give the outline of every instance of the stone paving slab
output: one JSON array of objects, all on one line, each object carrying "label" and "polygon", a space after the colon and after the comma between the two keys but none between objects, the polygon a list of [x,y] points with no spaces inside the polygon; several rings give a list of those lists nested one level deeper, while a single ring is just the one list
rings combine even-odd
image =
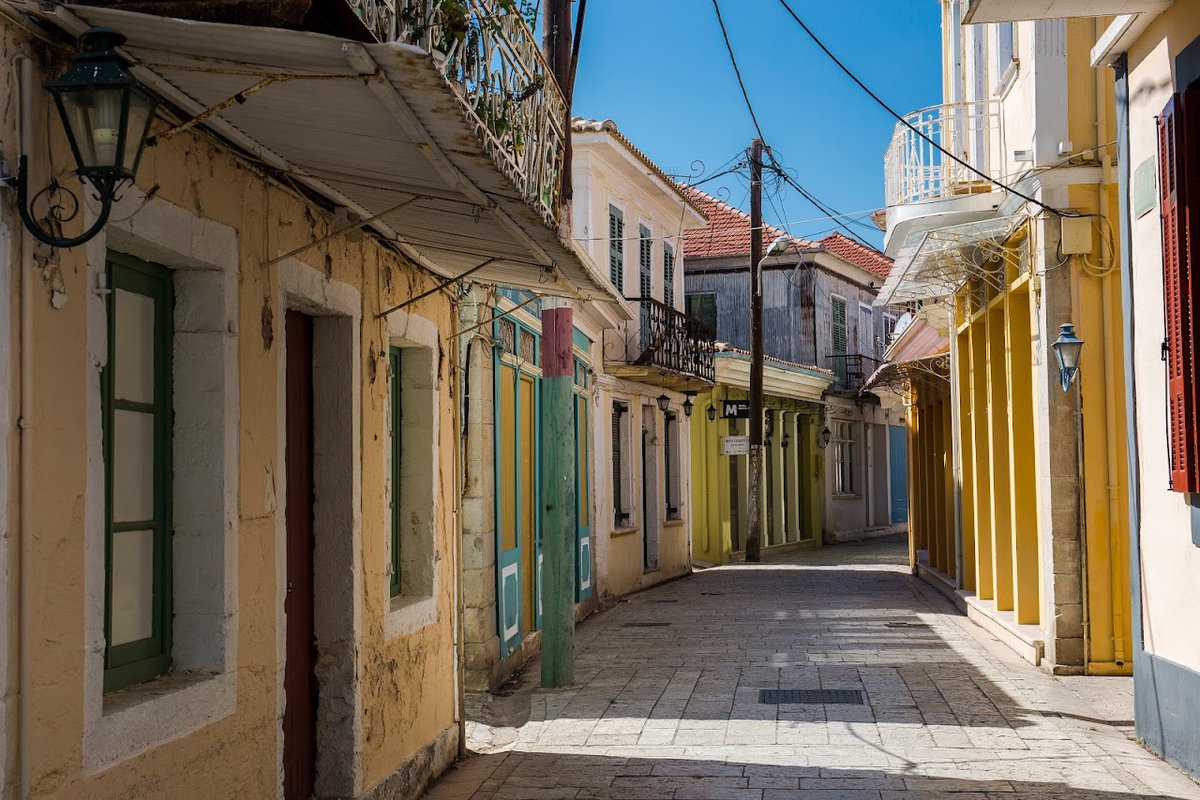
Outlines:
[{"label": "stone paving slab", "polygon": [[[578,626],[576,685],[546,693],[526,685],[529,706],[508,723],[491,713],[469,723],[471,749],[480,753],[447,774],[426,796],[426,800],[872,800],[1133,800],[1138,797],[1200,800],[1200,786],[1131,741],[1132,695],[1129,678],[1063,678],[1049,675],[1023,661],[909,573],[903,537],[797,553],[765,564],[718,567],[634,596]],[[826,689],[862,692],[863,705],[767,705],[757,702],[760,689]],[[668,622],[659,628],[624,627],[628,622]],[[537,680],[537,663],[526,669],[526,680]]]}]

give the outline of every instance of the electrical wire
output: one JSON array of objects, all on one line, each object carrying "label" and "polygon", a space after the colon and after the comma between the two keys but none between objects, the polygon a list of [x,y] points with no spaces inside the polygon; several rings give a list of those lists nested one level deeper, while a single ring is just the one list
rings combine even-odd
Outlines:
[{"label": "electrical wire", "polygon": [[[712,0],[718,24],[720,28],[727,53],[734,71],[744,101],[759,139],[764,143],[764,148],[770,161],[770,168],[778,172],[785,181],[818,210],[828,215],[841,215],[834,208],[825,204],[793,178],[784,171],[766,143],[766,139],[750,98],[725,25],[718,0]],[[847,226],[841,225],[850,237],[871,248],[872,246]]]},{"label": "electrical wire", "polygon": [[939,144],[931,137],[912,124],[865,84],[850,68],[846,66],[802,20],[785,0],[779,0],[782,6],[816,45],[855,83],[879,105],[893,117],[941,153],[980,178],[1026,201],[1060,217],[1080,217],[1085,215],[1059,209],[1034,198],[995,178],[989,176]]}]

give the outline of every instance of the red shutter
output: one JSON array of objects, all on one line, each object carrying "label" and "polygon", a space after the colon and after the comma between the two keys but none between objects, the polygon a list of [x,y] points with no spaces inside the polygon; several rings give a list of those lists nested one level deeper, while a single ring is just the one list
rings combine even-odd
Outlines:
[{"label": "red shutter", "polygon": [[1200,391],[1197,386],[1198,368],[1198,327],[1195,315],[1200,306],[1200,157],[1200,91],[1175,94],[1159,118],[1159,149],[1168,381],[1167,393],[1171,464],[1171,489],[1180,492],[1200,492]]}]

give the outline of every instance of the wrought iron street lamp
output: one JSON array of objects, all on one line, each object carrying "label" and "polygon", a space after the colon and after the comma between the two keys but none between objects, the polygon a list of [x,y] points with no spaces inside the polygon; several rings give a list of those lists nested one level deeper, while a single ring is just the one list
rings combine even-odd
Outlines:
[{"label": "wrought iron street lamp", "polygon": [[1060,335],[1052,345],[1059,366],[1061,387],[1064,392],[1068,390],[1077,372],[1083,341],[1077,337],[1072,323],[1065,323],[1060,326]]},{"label": "wrought iron street lamp", "polygon": [[817,443],[820,448],[825,449],[829,444],[832,437],[832,433],[829,427],[825,425],[819,433]]},{"label": "wrought iron street lamp", "polygon": [[690,418],[694,407],[694,398],[697,392],[689,391],[685,393],[685,400],[682,406],[685,416]]},{"label": "wrought iron street lamp", "polygon": [[716,418],[717,414],[716,408],[714,405],[710,405],[707,410],[706,414],[709,421],[714,422]]},{"label": "wrought iron street lamp", "polygon": [[[73,57],[71,65],[59,79],[45,83],[44,87],[53,97],[75,159],[78,175],[93,187],[101,204],[100,212],[92,226],[77,237],[64,237],[42,228],[34,218],[31,206],[44,197],[51,203],[49,216],[58,225],[77,217],[81,203],[74,194],[55,181],[29,198],[28,154],[20,154],[17,177],[4,179],[5,184],[17,188],[19,209],[24,224],[37,239],[53,247],[68,248],[83,244],[95,236],[107,223],[118,188],[134,178],[157,104],[157,99],[130,75],[116,49],[126,41],[123,35],[111,29],[93,27],[79,37],[84,50]],[[68,204],[62,201],[61,196],[70,197]]]},{"label": "wrought iron street lamp", "polygon": [[664,413],[668,411],[670,402],[670,397],[664,394],[656,398],[657,405],[660,411]]}]

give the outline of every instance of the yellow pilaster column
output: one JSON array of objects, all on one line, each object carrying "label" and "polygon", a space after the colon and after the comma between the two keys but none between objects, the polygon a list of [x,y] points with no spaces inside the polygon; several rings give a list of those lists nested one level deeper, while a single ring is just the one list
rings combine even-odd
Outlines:
[{"label": "yellow pilaster column", "polygon": [[1005,326],[1004,300],[988,310],[986,327],[988,343],[987,376],[988,392],[989,477],[991,484],[991,524],[993,551],[994,597],[997,610],[1011,610],[1013,606],[1013,571],[1011,509],[1009,495],[1009,461],[1010,449],[1008,419],[1009,415],[1009,397],[1007,389],[1007,360],[1005,350]]}]

